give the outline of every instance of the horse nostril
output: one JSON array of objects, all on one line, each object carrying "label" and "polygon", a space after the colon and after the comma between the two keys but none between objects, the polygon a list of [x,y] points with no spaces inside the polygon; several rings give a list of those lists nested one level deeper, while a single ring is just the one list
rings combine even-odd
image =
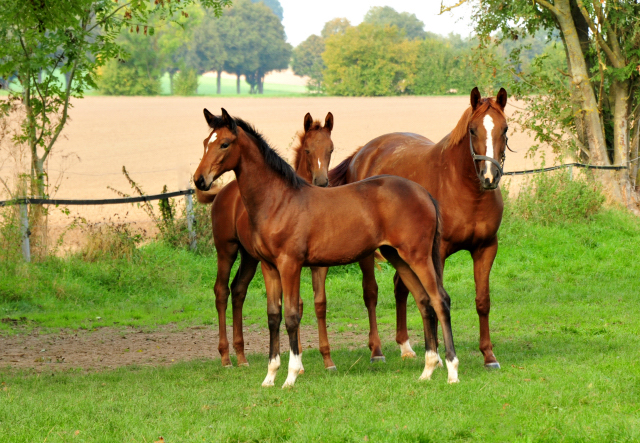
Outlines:
[{"label": "horse nostril", "polygon": [[195,185],[197,189],[201,190],[205,190],[205,183],[204,178],[201,174],[198,179],[195,181]]}]

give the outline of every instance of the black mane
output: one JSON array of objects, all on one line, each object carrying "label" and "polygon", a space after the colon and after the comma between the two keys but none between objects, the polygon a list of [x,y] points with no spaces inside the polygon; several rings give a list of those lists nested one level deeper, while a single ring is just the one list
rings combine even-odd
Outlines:
[{"label": "black mane", "polygon": [[244,131],[255,139],[258,147],[265,160],[265,162],[270,168],[281,176],[289,185],[295,189],[299,189],[309,185],[304,179],[297,175],[292,166],[281,157],[276,150],[271,147],[260,133],[249,123],[239,118],[233,117],[237,125]]}]

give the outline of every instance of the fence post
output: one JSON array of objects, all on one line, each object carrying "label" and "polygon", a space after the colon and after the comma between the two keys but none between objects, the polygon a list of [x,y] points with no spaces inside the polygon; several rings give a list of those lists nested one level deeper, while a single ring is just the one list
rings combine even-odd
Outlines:
[{"label": "fence post", "polygon": [[190,248],[192,251],[196,249],[197,244],[196,240],[195,223],[195,218],[193,208],[193,203],[192,194],[185,194],[186,202],[187,224],[188,228]]},{"label": "fence post", "polygon": [[569,180],[572,181],[573,179],[573,165],[570,165],[569,168]]},{"label": "fence post", "polygon": [[26,204],[20,204],[20,220],[21,218],[20,228],[22,240],[22,251],[25,262],[30,262],[30,241],[29,237],[30,233],[29,229],[28,212],[28,208]]}]

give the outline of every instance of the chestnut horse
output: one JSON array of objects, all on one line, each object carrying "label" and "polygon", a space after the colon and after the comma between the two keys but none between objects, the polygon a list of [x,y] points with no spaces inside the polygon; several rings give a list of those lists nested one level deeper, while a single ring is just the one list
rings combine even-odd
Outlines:
[{"label": "chestnut horse", "polygon": [[[211,210],[212,229],[214,242],[217,253],[217,275],[214,287],[219,324],[219,343],[218,347],[223,367],[232,367],[229,355],[229,344],[226,331],[226,313],[229,293],[232,297],[233,321],[233,346],[237,357],[238,365],[248,365],[244,352],[244,343],[242,327],[242,310],[248,287],[255,274],[259,261],[254,254],[247,214],[241,199],[237,182],[233,181],[221,189],[205,192],[195,190],[199,203],[213,203]],[[314,121],[308,112],[304,118],[304,131],[298,134],[298,146],[294,148],[294,166],[298,175],[317,186],[328,186],[328,168],[334,147],[331,138],[331,132],[333,128],[333,116],[330,112],[326,116],[324,126],[318,121]],[[328,341],[326,329],[326,303],[318,311],[325,315],[318,320],[321,350],[328,354]],[[240,264],[229,291],[229,282],[232,266],[240,253]],[[300,299],[300,312],[302,316],[302,299]],[[327,299],[323,291],[321,298]]]},{"label": "chestnut horse", "polygon": [[450,320],[449,297],[442,285],[442,270],[439,250],[440,230],[439,211],[435,201],[426,190],[414,182],[395,176],[378,177],[335,188],[322,188],[309,185],[272,149],[254,128],[242,120],[232,118],[223,108],[221,117],[214,116],[205,109],[203,114],[213,132],[204,141],[205,153],[194,175],[194,183],[198,189],[206,191],[220,174],[230,170],[234,171],[243,203],[247,211],[255,254],[260,257],[267,290],[270,348],[268,372],[262,386],[272,386],[280,365],[279,330],[282,317],[281,295],[284,296],[285,323],[291,347],[288,376],[283,387],[293,386],[301,368],[298,335],[300,318],[299,307],[300,274],[302,266],[331,266],[351,263],[370,255],[379,248],[384,256],[395,268],[414,296],[423,318],[425,341],[425,367],[420,379],[429,379],[438,362],[436,347],[437,338],[431,325],[441,322],[445,344],[449,383],[458,382],[458,361],[455,352]]},{"label": "chestnut horse", "polygon": [[[331,186],[338,186],[382,174],[391,174],[407,178],[421,185],[433,195],[442,206],[443,227],[440,255],[443,259],[460,250],[470,251],[473,260],[476,289],[476,305],[480,326],[480,349],[483,354],[486,368],[501,368],[493,353],[488,318],[490,309],[489,276],[498,247],[497,232],[502,220],[503,202],[498,184],[501,177],[507,142],[507,121],[504,111],[507,101],[507,92],[501,88],[496,98],[482,98],[476,87],[470,93],[471,106],[463,114],[453,131],[437,143],[417,134],[409,133],[391,133],[373,139],[336,167],[330,171]],[[408,294],[406,282],[397,273],[394,279],[397,315],[397,330],[396,341],[400,345],[403,356],[414,356],[409,341],[406,322],[406,303]],[[370,291],[364,294],[368,305],[376,306],[377,292]],[[363,275],[363,280],[371,279],[373,274],[371,269]],[[375,281],[367,281],[363,285],[377,288]]]}]

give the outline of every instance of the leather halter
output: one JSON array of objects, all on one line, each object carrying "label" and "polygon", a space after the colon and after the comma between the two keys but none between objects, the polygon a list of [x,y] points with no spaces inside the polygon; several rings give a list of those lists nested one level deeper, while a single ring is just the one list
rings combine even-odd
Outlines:
[{"label": "leather halter", "polygon": [[[506,151],[504,149],[501,157],[500,162],[491,157],[476,154],[473,148],[472,139],[472,135],[469,130],[469,136],[470,144],[469,142],[471,156],[474,161],[474,167],[478,174],[475,162],[478,161],[489,161],[497,167],[498,171],[498,176],[495,182],[495,187],[489,189],[495,189],[498,185],[501,178],[504,174],[503,167],[505,162],[506,156]],[[506,138],[505,147],[509,149],[511,152],[515,152],[508,145],[508,138]]]}]

